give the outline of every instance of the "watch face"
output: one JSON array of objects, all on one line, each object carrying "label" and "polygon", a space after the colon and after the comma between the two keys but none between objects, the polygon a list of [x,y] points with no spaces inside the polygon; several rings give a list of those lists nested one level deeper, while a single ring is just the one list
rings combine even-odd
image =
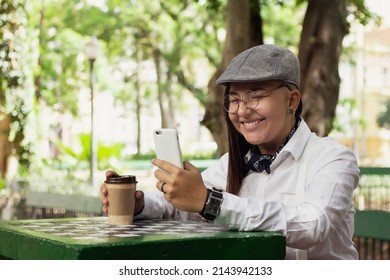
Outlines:
[{"label": "watch face", "polygon": [[219,212],[218,211],[220,206],[220,200],[218,199],[212,198],[210,202],[210,212],[215,213],[215,214]]},{"label": "watch face", "polygon": [[218,197],[211,196],[207,208],[207,213],[212,214],[210,215],[217,216],[219,214],[222,201],[222,199]]},{"label": "watch face", "polygon": [[205,206],[204,212],[202,216],[204,218],[210,221],[214,221],[217,216],[219,215],[223,199],[223,195],[222,190],[220,190],[213,188],[209,195],[208,200]]}]

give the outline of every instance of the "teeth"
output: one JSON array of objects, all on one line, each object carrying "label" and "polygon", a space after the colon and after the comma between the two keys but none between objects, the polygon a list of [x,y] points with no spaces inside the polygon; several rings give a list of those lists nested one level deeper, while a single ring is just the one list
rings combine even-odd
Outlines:
[{"label": "teeth", "polygon": [[249,127],[258,125],[260,122],[258,119],[257,121],[247,122],[242,123],[245,125],[243,126]]}]

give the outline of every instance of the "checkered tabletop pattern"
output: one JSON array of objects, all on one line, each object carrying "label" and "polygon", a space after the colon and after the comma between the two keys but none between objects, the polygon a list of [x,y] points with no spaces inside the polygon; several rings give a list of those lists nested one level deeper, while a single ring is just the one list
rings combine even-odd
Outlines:
[{"label": "checkered tabletop pattern", "polygon": [[36,220],[0,221],[0,258],[26,260],[97,260],[200,260],[206,258],[212,260],[235,260],[239,259],[256,260],[285,259],[285,237],[282,233],[270,232],[243,232],[231,230],[203,221],[185,221],[166,219],[142,220],[136,220],[133,225],[110,225],[107,217],[91,217],[87,218],[64,218]]},{"label": "checkered tabletop pattern", "polygon": [[204,222],[185,222],[173,220],[144,220],[134,221],[134,225],[109,225],[107,217],[100,218],[88,219],[62,220],[46,220],[42,222],[37,221],[20,224],[17,226],[36,232],[44,233],[60,237],[70,238],[74,240],[89,240],[107,238],[141,237],[147,235],[181,235],[185,234],[186,236],[219,233],[227,230],[209,223]]}]

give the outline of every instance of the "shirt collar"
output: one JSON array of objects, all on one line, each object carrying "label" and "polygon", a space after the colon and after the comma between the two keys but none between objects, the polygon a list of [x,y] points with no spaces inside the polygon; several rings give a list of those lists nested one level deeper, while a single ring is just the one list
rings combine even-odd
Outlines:
[{"label": "shirt collar", "polygon": [[[310,136],[311,132],[308,126],[305,121],[301,118],[301,122],[298,127],[296,131],[292,137],[280,152],[278,156],[276,157],[275,161],[278,161],[278,157],[281,161],[283,157],[284,159],[286,153],[290,153],[294,158],[297,161],[302,154],[305,146]],[[251,148],[244,157],[245,164],[246,163],[247,163],[251,157],[252,155]],[[283,155],[284,153],[284,156],[280,156]]]},{"label": "shirt collar", "polygon": [[281,151],[279,155],[279,156],[284,153],[288,152],[289,153],[293,156],[295,160],[298,160],[302,154],[304,150],[304,148],[311,134],[311,132],[306,122],[302,119],[300,124],[296,132],[295,133],[286,145]]}]

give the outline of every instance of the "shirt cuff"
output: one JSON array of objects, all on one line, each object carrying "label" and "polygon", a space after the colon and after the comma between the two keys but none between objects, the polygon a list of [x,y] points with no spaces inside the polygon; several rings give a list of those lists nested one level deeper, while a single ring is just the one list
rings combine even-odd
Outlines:
[{"label": "shirt cuff", "polygon": [[162,192],[153,192],[149,193],[146,193],[144,197],[144,207],[141,213],[135,216],[134,219],[140,220],[143,219],[160,218],[162,217],[162,213],[161,209],[157,209],[156,205],[159,205],[158,201],[161,201],[163,194]]}]

